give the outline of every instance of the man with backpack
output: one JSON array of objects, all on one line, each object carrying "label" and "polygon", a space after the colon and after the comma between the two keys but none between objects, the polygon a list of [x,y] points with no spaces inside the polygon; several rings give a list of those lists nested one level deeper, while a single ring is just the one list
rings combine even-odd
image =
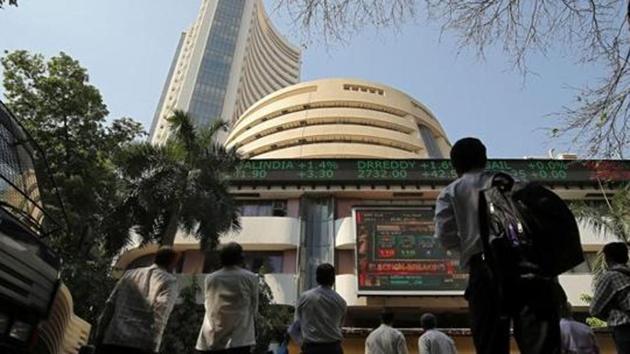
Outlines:
[{"label": "man with backpack", "polygon": [[629,259],[627,245],[622,242],[607,243],[602,249],[608,269],[596,282],[594,295],[590,310],[592,315],[602,319],[606,319],[608,326],[612,328],[613,338],[619,354],[630,354],[630,269],[627,264]]},{"label": "man with backpack", "polygon": [[[550,260],[550,250],[543,248],[521,252],[521,245],[544,245],[550,247],[562,246],[562,242],[544,232],[544,242],[526,242],[522,240],[531,228],[514,216],[512,204],[502,209],[512,196],[510,192],[515,182],[508,174],[495,174],[485,170],[487,159],[485,146],[477,138],[465,138],[456,142],[451,151],[451,162],[459,178],[441,192],[436,202],[435,228],[436,236],[445,248],[459,253],[461,266],[469,271],[469,283],[465,293],[469,306],[473,339],[477,354],[501,354],[510,352],[510,325],[513,321],[515,339],[521,352],[527,354],[548,354],[559,353],[560,344],[558,285],[554,276],[582,258],[577,225],[569,224],[567,232],[573,239],[571,245],[566,245],[569,256],[558,265]],[[530,197],[541,193],[545,195],[544,202],[551,200],[563,213],[560,219],[565,220],[570,213],[562,201],[549,191],[539,191],[542,187],[526,185],[535,192],[524,194]],[[560,240],[565,236],[563,230],[558,232]],[[499,194],[496,200],[487,191]],[[543,263],[546,267],[538,267],[537,263]],[[504,210],[504,214],[496,213]]]}]

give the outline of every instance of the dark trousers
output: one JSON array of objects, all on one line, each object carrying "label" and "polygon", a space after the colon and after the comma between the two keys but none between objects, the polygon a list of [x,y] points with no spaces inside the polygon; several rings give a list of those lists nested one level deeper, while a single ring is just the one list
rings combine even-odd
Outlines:
[{"label": "dark trousers", "polygon": [[153,354],[153,351],[147,351],[135,348],[128,347],[115,345],[100,345],[95,353],[100,354]]},{"label": "dark trousers", "polygon": [[251,347],[249,346],[243,346],[245,347],[240,347],[232,348],[221,350],[216,350],[204,351],[196,350],[196,353],[211,354],[250,354],[251,352]]},{"label": "dark trousers", "polygon": [[335,342],[333,343],[304,343],[302,346],[302,354],[343,354],[343,350],[340,342]]},{"label": "dark trousers", "polygon": [[559,304],[557,284],[550,280],[540,279],[519,279],[501,287],[494,280],[487,265],[478,255],[472,259],[470,263],[469,284],[466,292],[471,320],[471,326],[474,344],[478,354],[508,354],[510,350],[510,325],[513,324],[514,334],[515,339],[522,354],[555,354],[560,352]]},{"label": "dark trousers", "polygon": [[618,354],[630,354],[630,325],[624,325],[612,327],[613,337]]}]

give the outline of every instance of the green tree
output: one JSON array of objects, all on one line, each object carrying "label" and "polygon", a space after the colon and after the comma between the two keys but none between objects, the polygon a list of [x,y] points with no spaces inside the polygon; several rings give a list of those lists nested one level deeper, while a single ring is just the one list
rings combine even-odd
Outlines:
[{"label": "green tree", "polygon": [[[51,215],[62,223],[67,220],[65,231],[51,236],[52,246],[61,254],[63,261],[62,276],[76,300],[75,305],[77,314],[92,322],[96,317],[112,282],[109,276],[112,257],[117,250],[104,247],[110,244],[123,244],[106,239],[105,226],[111,224],[112,211],[122,200],[122,182],[113,163],[113,156],[125,145],[141,135],[142,129],[140,124],[128,118],[117,119],[107,124],[108,111],[97,88],[90,84],[87,70],[78,62],[63,52],[47,60],[41,55],[20,50],[5,54],[0,61],[4,69],[3,84],[7,105],[22,122],[43,150],[43,156],[35,156],[35,162],[40,172],[46,164],[59,191],[59,199],[46,178],[39,178],[43,201]],[[121,234],[108,236],[121,238]]]},{"label": "green tree", "polygon": [[488,48],[500,47],[514,67],[524,74],[529,72],[529,57],[534,53],[544,55],[555,49],[567,49],[576,62],[593,64],[602,69],[602,78],[578,91],[574,103],[560,110],[557,126],[549,131],[552,136],[569,136],[577,148],[590,156],[623,157],[630,149],[630,58],[630,0],[592,0],[588,1],[548,0],[322,0],[277,0],[279,7],[285,7],[293,19],[305,28],[307,35],[318,34],[328,41],[346,40],[356,32],[366,27],[387,28],[392,27],[400,29],[403,24],[413,21],[437,23],[445,34],[452,34],[463,48],[472,48],[482,59]]},{"label": "green tree", "polygon": [[[597,233],[606,236],[611,236],[618,241],[630,242],[630,183],[625,183],[613,196],[609,198],[604,194],[604,201],[599,203],[585,202],[584,201],[572,203],[571,207],[577,219],[589,226]],[[593,265],[593,272],[595,276],[600,275],[605,269],[605,264],[601,251],[597,256]]]},{"label": "green tree", "polygon": [[205,312],[204,306],[197,303],[197,296],[202,290],[195,280],[195,276],[192,275],[192,284],[180,290],[180,301],[174,308],[170,316],[162,341],[161,353],[168,354],[179,354],[192,353],[195,351],[195,347],[199,334]]},{"label": "green tree", "polygon": [[[172,244],[178,229],[199,239],[203,250],[214,250],[218,243],[218,238],[221,233],[240,227],[237,205],[230,193],[227,178],[230,173],[234,172],[239,162],[239,157],[235,149],[227,149],[216,141],[215,136],[220,130],[225,129],[225,122],[219,121],[208,127],[195,127],[187,113],[177,110],[168,120],[173,130],[169,139],[162,145],[154,145],[145,142],[133,144],[121,151],[117,160],[127,184],[127,198],[115,211],[116,219],[121,221],[112,226],[111,234],[121,234],[129,227],[146,242],[157,242],[161,244]],[[115,244],[109,248],[116,249],[123,245]]]},{"label": "green tree", "polygon": [[0,8],[4,8],[3,7],[7,2],[9,6],[10,5],[17,6],[17,0],[0,0]]}]

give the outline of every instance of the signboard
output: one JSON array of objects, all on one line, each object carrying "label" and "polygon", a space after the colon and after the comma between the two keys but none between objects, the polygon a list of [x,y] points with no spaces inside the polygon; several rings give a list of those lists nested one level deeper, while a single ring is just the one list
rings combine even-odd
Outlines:
[{"label": "signboard", "polygon": [[[405,160],[391,159],[387,160],[367,159],[328,159],[306,160],[293,159],[277,160],[261,160],[255,159],[245,161],[231,178],[232,182],[259,183],[295,182],[300,183],[435,183],[448,184],[457,177],[448,159],[409,159]],[[566,183],[593,182],[599,179],[603,182],[624,182],[630,180],[630,160],[588,160],[582,161],[552,160],[510,159],[508,160],[489,160],[487,166],[488,170],[508,172],[518,179],[551,183]]]},{"label": "signboard", "polygon": [[352,211],[355,225],[358,295],[462,295],[467,283],[467,275],[459,268],[459,257],[444,250],[433,236],[433,208],[357,208]]}]

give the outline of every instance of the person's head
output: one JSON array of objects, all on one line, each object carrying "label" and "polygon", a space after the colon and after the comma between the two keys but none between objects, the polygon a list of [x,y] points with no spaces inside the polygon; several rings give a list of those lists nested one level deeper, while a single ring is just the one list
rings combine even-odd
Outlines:
[{"label": "person's head", "polygon": [[609,266],[612,266],[616,264],[627,264],[629,259],[628,251],[628,247],[625,243],[621,242],[613,242],[605,245],[602,251],[604,255],[606,264]]},{"label": "person's head", "polygon": [[244,259],[243,256],[243,250],[241,245],[235,242],[231,242],[222,246],[219,251],[220,262],[223,267],[241,265]]},{"label": "person's head", "polygon": [[178,254],[170,247],[162,246],[157,252],[154,259],[154,263],[161,268],[171,271],[175,268],[178,260]]},{"label": "person's head", "polygon": [[429,330],[433,329],[437,327],[437,320],[434,314],[430,313],[426,313],[421,316],[421,327],[425,330]]},{"label": "person's head", "polygon": [[394,319],[394,314],[391,310],[387,309],[383,309],[383,310],[381,313],[381,323],[392,326]]},{"label": "person's head", "polygon": [[335,280],[335,269],[331,264],[327,263],[323,263],[318,266],[316,270],[316,280],[319,285],[330,287],[334,284]]},{"label": "person's head", "polygon": [[454,144],[450,152],[451,163],[453,166],[458,176],[460,176],[469,171],[485,168],[487,160],[486,152],[486,148],[480,140],[476,138],[468,137],[459,140]]},{"label": "person's head", "polygon": [[561,307],[561,318],[570,319],[573,317],[572,312],[572,306],[570,302],[567,301],[563,303]]}]

